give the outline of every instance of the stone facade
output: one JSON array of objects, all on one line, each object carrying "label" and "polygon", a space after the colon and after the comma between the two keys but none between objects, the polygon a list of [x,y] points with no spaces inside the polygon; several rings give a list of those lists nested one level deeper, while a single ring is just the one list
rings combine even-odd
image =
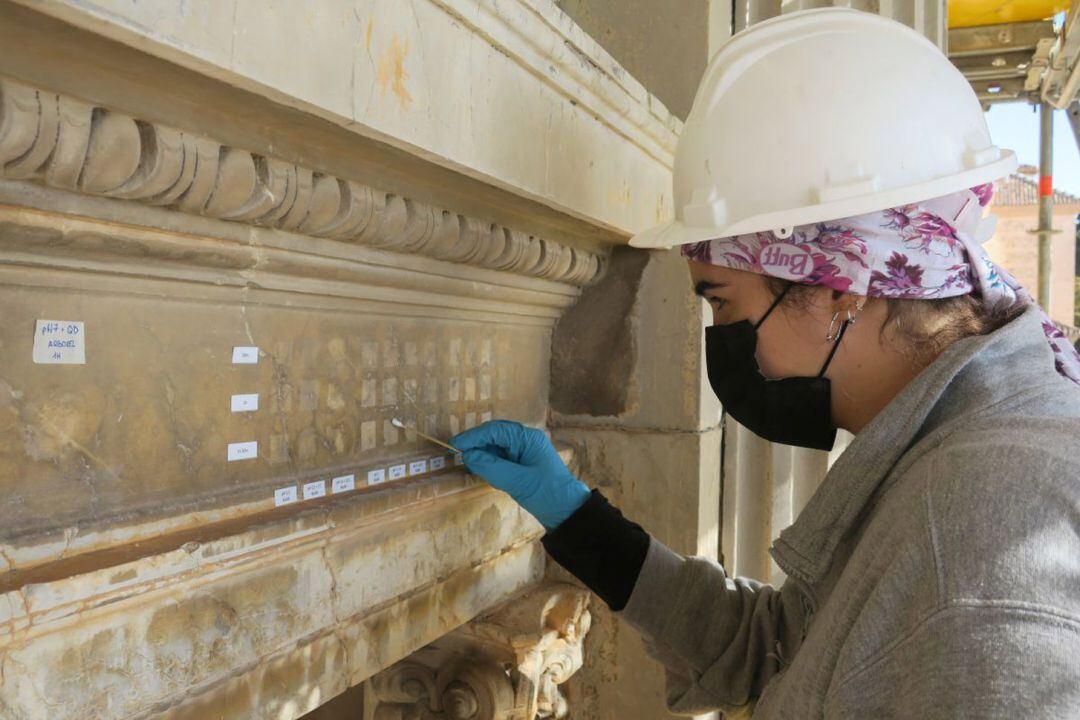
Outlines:
[{"label": "stone facade", "polygon": [[[612,252],[627,235],[670,214],[670,170],[679,122],[573,21],[548,0],[330,0],[316,4],[191,0],[147,4],[108,0],[0,1],[0,454],[0,719],[207,718],[291,720],[346,699],[364,717],[540,717],[605,716],[633,701],[646,718],[665,716],[658,670],[542,553],[540,525],[505,496],[465,473],[452,457],[390,421],[443,437],[496,416],[552,428],[566,461],[677,548],[716,556],[719,429],[701,383],[700,304],[687,291],[684,265],[672,254]],[[599,357],[587,343],[590,329],[622,340],[618,358]],[[678,473],[670,494],[646,486],[660,472]],[[611,311],[620,286],[632,309]],[[595,368],[568,386],[572,366]]]}]

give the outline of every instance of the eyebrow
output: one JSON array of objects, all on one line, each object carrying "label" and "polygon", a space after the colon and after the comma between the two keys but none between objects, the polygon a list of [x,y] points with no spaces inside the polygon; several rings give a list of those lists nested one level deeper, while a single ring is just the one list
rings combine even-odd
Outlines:
[{"label": "eyebrow", "polygon": [[706,292],[715,289],[721,289],[727,287],[729,283],[720,282],[700,281],[695,286],[694,290],[697,295],[704,297]]}]

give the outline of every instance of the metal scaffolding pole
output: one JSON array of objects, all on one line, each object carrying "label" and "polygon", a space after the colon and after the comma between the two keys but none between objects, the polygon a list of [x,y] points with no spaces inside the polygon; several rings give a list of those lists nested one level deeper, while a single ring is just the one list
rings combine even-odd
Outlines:
[{"label": "metal scaffolding pole", "polygon": [[1039,202],[1039,223],[1037,231],[1039,241],[1038,264],[1038,293],[1037,298],[1040,305],[1049,313],[1050,307],[1051,252],[1053,198],[1052,159],[1053,137],[1053,106],[1043,101],[1040,105],[1040,163]]}]

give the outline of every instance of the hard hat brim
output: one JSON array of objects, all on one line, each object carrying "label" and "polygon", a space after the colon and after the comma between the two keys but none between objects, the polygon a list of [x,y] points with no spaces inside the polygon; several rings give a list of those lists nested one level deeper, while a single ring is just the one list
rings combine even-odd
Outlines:
[{"label": "hard hat brim", "polygon": [[1014,171],[1019,165],[1012,150],[1002,149],[998,159],[967,171],[919,184],[771,213],[754,215],[722,226],[688,226],[675,218],[631,236],[629,246],[645,249],[665,249],[706,240],[836,220],[939,197],[1001,178]]}]

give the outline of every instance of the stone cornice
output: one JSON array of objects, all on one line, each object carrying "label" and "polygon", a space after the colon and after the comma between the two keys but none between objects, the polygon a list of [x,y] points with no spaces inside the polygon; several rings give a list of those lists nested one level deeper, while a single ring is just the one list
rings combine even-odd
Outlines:
[{"label": "stone cornice", "polygon": [[10,179],[31,180],[59,189],[165,207],[188,213],[438,259],[579,285],[590,283],[601,273],[602,259],[599,255],[396,195],[269,156],[254,153],[158,123],[146,122],[66,96],[0,79],[0,176]]},{"label": "stone cornice", "polygon": [[511,2],[478,3],[473,0],[432,0],[445,11],[465,23],[490,43],[565,97],[588,108],[596,118],[667,168],[672,168],[678,134],[682,124],[605,50],[550,0],[515,0]]},{"label": "stone cornice", "polygon": [[[316,4],[280,3],[267,7],[215,0],[190,0],[181,4],[133,3],[110,0],[17,0],[0,4],[0,38],[11,50],[0,64],[0,74],[87,99],[139,118],[177,125],[228,144],[277,157],[481,217],[575,245],[620,244],[629,235],[669,218],[671,211],[671,165],[681,123],[551,0],[324,0]],[[366,154],[380,158],[400,152],[380,179],[340,160]],[[412,185],[393,185],[389,177],[407,166]],[[54,44],[56,53],[26,61],[42,43]],[[481,195],[498,201],[479,207],[474,203]],[[228,115],[255,111],[256,121]],[[348,136],[345,149],[334,144]]]},{"label": "stone cornice", "polygon": [[[546,279],[522,277],[471,266],[454,265],[418,255],[405,255],[347,243],[179,213],[142,205],[135,214],[124,201],[82,195],[0,178],[0,278],[4,283],[114,291],[137,295],[168,297],[176,293],[175,281],[185,282],[185,299],[216,304],[251,301],[270,305],[387,313],[403,316],[471,319],[490,322],[551,325],[578,296],[578,288]],[[54,271],[43,275],[38,269]]]},{"label": "stone cornice", "polygon": [[[254,527],[162,547],[145,557],[83,559],[62,573],[0,594],[0,651],[5,671],[0,677],[0,707],[28,720],[100,717],[198,719],[209,717],[209,707],[228,707],[233,698],[251,696],[251,716],[293,719],[542,579],[544,555],[536,540],[543,530],[504,494],[459,479],[454,487],[400,513],[389,500],[375,513],[367,502],[326,499],[320,507],[284,517],[278,513]],[[403,564],[393,573],[386,567],[439,537],[444,549],[429,563]],[[380,494],[415,494],[416,489],[389,487]],[[65,662],[78,662],[81,672],[62,675]]]}]

